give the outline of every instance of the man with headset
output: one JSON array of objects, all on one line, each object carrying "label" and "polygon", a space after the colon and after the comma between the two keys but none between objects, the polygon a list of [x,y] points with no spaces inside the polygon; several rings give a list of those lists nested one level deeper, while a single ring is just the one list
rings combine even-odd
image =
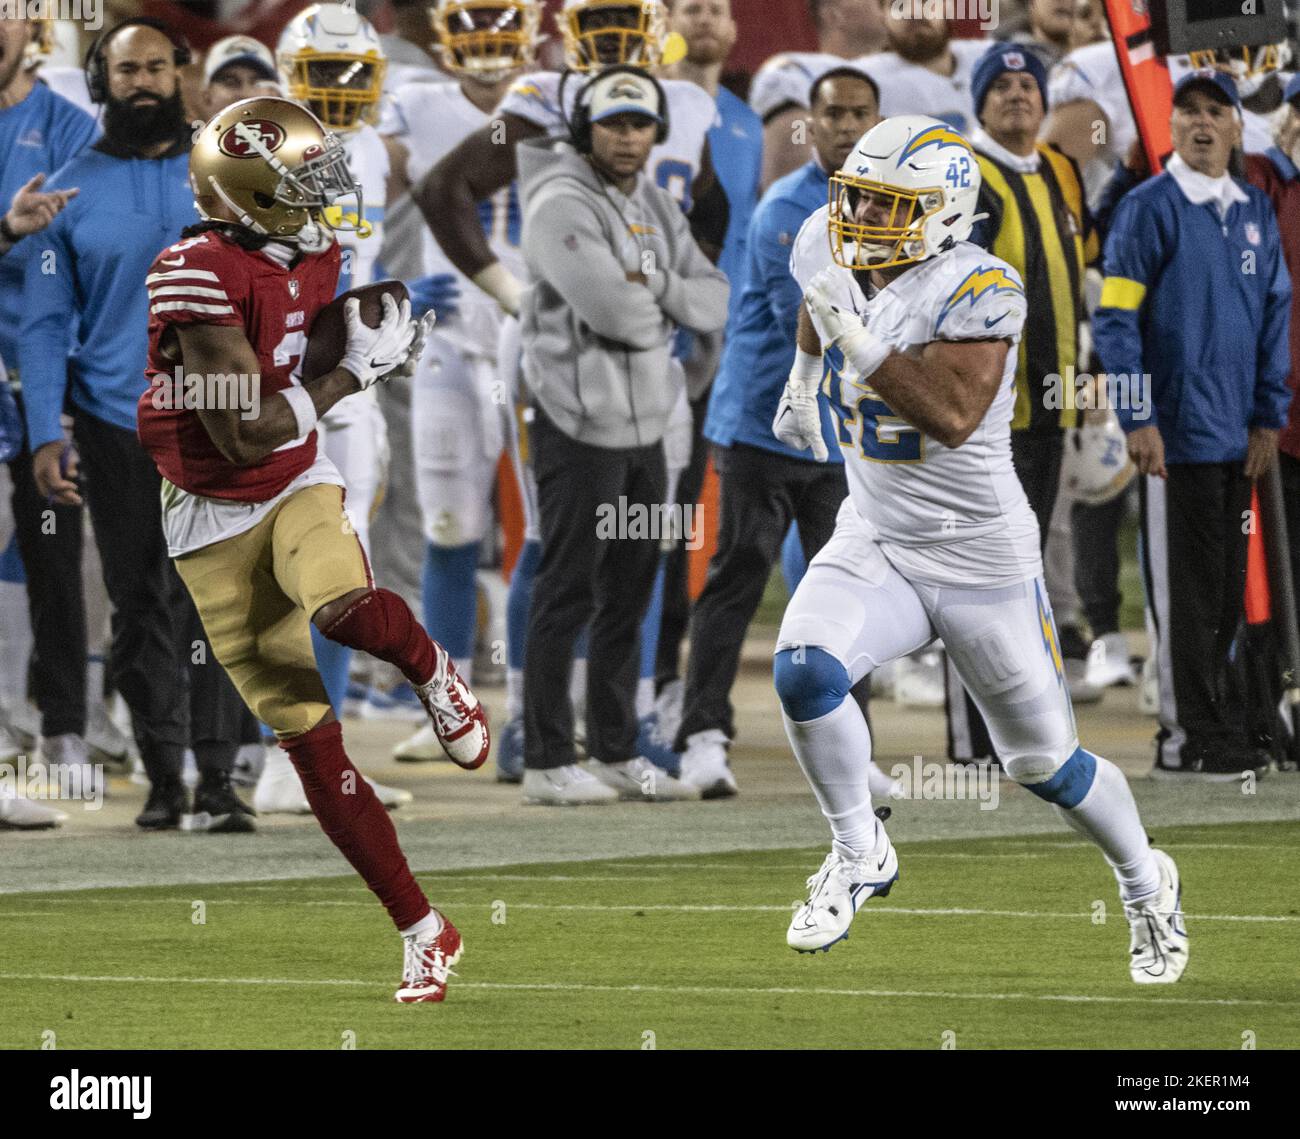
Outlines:
[{"label": "man with headset", "polygon": [[[637,754],[638,629],[652,591],[664,523],[666,472],[662,436],[685,379],[671,363],[671,340],[677,325],[703,334],[721,329],[727,316],[728,282],[701,251],[675,198],[643,175],[648,155],[668,132],[665,93],[646,72],[622,64],[604,70],[579,92],[568,141],[537,139],[521,143],[517,154],[524,213],[522,242],[531,284],[522,294],[523,373],[536,408],[530,441],[538,486],[542,555],[532,597],[525,663],[525,801],[559,804],[698,797],[698,792],[671,778]],[[589,621],[586,770],[576,764],[568,675],[576,635]]]},{"label": "man with headset", "polygon": [[[136,435],[136,405],[144,388],[150,299],[167,291],[145,277],[156,255],[199,219],[188,178],[191,132],[182,103],[178,71],[191,58],[187,47],[155,20],[127,20],[99,38],[86,58],[90,97],[104,106],[102,138],[55,174],[48,187],[79,186],[81,193],[41,236],[30,239],[18,356],[35,484],[52,504],[81,505],[81,472],[113,614],[110,679],[127,702],[152,792],[136,824],[146,829],[177,827],[188,807],[180,770],[185,747],[191,742],[186,679],[187,659],[195,665],[195,690],[211,682],[216,698],[197,702],[218,719],[239,715],[228,681],[207,649],[181,653],[190,615],[162,535],[159,475]],[[218,721],[194,737],[201,778],[191,829],[248,829],[246,810],[228,787],[234,748],[217,740],[226,730]],[[69,736],[62,762],[85,761],[80,737]],[[74,450],[66,444],[60,420],[66,404],[73,418]]]}]

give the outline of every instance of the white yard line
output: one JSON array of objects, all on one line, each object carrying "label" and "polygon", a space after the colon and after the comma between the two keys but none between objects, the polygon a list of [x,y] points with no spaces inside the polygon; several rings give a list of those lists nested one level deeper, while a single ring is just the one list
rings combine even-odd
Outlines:
[{"label": "white yard line", "polygon": [[[1199,1006],[1292,1006],[1300,1002],[1267,999],[1130,996],[1111,996],[1080,994],[984,993],[945,991],[772,986],[764,987],[641,985],[607,985],[555,982],[544,983],[470,982],[454,981],[454,990],[579,992],[617,994],[770,996],[774,995],[988,1001],[1022,1001],[1153,1005],[1168,1004]],[[391,983],[348,979],[293,979],[289,978],[150,976],[0,973],[0,980],[68,983],[73,984],[196,984],[283,987],[344,987],[391,988]]]}]

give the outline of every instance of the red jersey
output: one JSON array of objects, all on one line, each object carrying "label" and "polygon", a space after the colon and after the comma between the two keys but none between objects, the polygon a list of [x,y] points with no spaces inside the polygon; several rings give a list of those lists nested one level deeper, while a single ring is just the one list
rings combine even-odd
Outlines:
[{"label": "red jersey", "polygon": [[[321,253],[302,256],[292,268],[286,268],[265,252],[243,249],[215,229],[171,246],[157,257],[146,278],[150,297],[149,350],[146,374],[149,386],[138,401],[137,432],[163,477],[186,492],[207,497],[261,503],[274,497],[316,459],[316,431],[282,445],[253,465],[238,466],[222,455],[199,418],[196,406],[232,406],[200,402],[207,391],[246,396],[257,390],[261,399],[300,383],[299,372],[308,332],[318,312],[335,297],[341,259],[337,242]],[[162,335],[168,327],[198,324],[242,327],[259,361],[260,389],[247,376],[205,387],[206,378],[184,375],[179,363],[161,352]]]}]

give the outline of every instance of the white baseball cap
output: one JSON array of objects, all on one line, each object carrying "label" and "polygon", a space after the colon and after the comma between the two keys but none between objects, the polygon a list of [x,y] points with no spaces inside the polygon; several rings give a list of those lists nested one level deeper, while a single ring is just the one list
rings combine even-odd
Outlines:
[{"label": "white baseball cap", "polygon": [[616,70],[600,76],[592,82],[588,103],[590,114],[590,121],[594,123],[618,114],[633,113],[645,116],[657,122],[662,122],[659,93],[653,81],[625,70]]},{"label": "white baseball cap", "polygon": [[233,35],[218,41],[209,51],[204,62],[204,84],[209,85],[218,72],[228,65],[241,63],[262,71],[267,79],[278,81],[279,75],[274,56],[269,48],[254,38],[244,35]]}]

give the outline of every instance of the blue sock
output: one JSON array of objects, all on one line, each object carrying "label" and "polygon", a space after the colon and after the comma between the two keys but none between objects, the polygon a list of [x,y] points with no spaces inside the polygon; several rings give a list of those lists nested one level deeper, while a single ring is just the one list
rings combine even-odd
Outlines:
[{"label": "blue sock", "polygon": [[347,690],[352,649],[325,637],[313,624],[310,629],[317,666],[336,717],[341,718]]},{"label": "blue sock", "polygon": [[807,568],[807,564],[799,535],[797,523],[792,523],[783,542],[781,550],[781,565],[788,592],[792,597]]},{"label": "blue sock", "polygon": [[507,609],[507,663],[510,668],[522,669],[524,664],[532,585],[540,560],[540,541],[525,541],[514,567],[509,586]]},{"label": "blue sock", "polygon": [[643,679],[655,677],[657,645],[662,615],[665,574],[664,560],[661,556],[651,596],[641,628],[641,656],[639,677]]},{"label": "blue sock", "polygon": [[19,551],[17,536],[15,532],[8,544],[0,555],[0,581],[16,584],[26,584],[25,571]]},{"label": "blue sock", "polygon": [[430,636],[444,647],[453,660],[466,660],[473,656],[477,619],[477,594],[476,573],[479,557],[479,542],[451,548],[440,547],[431,543],[427,544],[422,580],[425,627]]}]

